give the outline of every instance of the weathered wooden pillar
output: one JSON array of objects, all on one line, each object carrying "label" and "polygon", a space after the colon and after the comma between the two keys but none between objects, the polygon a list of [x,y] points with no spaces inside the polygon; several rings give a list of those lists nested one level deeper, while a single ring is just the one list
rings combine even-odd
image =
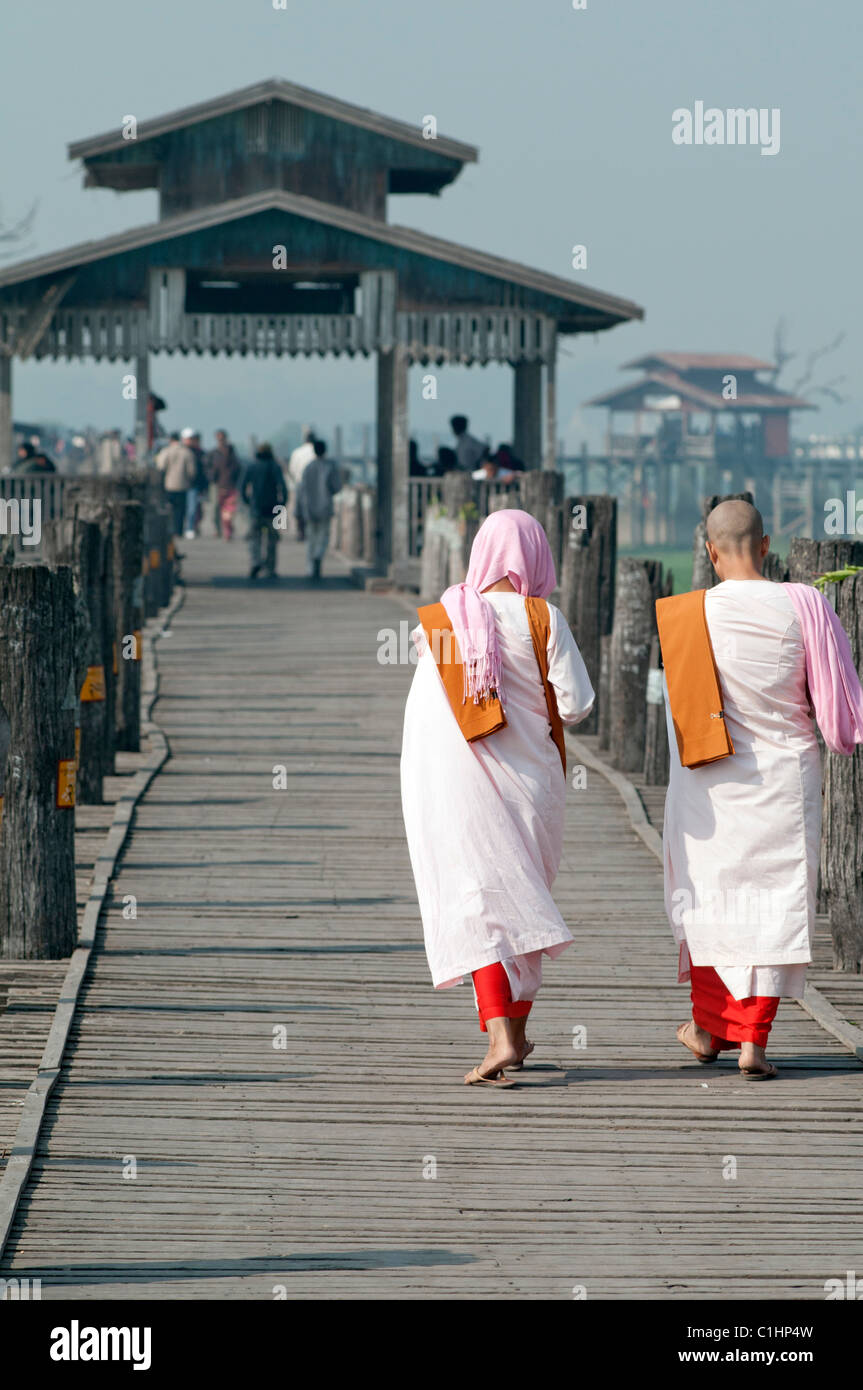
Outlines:
[{"label": "weathered wooden pillar", "polygon": [[[854,974],[863,973],[863,750],[859,746],[852,756],[827,752],[824,765],[821,870],[822,898],[828,914],[833,944],[833,969]],[[863,571],[829,587],[834,591],[836,612],[848,636],[858,673],[863,673]]]},{"label": "weathered wooden pillar", "polygon": [[557,432],[556,389],[556,337],[551,346],[544,370],[544,383],[545,391],[543,470],[557,471]]},{"label": "weathered wooden pillar", "polygon": [[74,674],[75,600],[71,570],[39,565],[0,566],[0,721],[6,728],[7,756],[0,761],[2,816],[0,823],[0,953],[4,958],[55,959],[70,955],[77,937],[74,835],[76,690]]},{"label": "weathered wooden pillar", "polygon": [[[590,720],[595,722],[599,750],[607,751],[610,746],[611,724],[611,661],[612,637],[610,633],[600,638],[600,673],[598,686],[594,687],[597,697],[597,711],[591,713]],[[587,719],[584,724],[588,726],[585,731],[590,732]]]},{"label": "weathered wooden pillar", "polygon": [[542,524],[550,544],[559,582],[561,577],[562,513],[564,482],[563,474],[545,470],[525,473],[521,478],[520,493],[521,506]]},{"label": "weathered wooden pillar", "polygon": [[475,515],[474,498],[474,485],[470,475],[462,472],[454,471],[445,475],[442,481],[443,506],[447,517],[456,528],[450,550],[449,567],[449,583],[462,582],[467,572],[472,544],[482,519]]},{"label": "weathered wooden pillar", "polygon": [[408,491],[409,469],[408,406],[408,361],[406,347],[398,344],[387,350],[377,349],[377,432],[378,454],[377,495],[378,500],[377,555],[379,566],[385,570],[404,565],[408,559],[409,535],[409,502]]},{"label": "weathered wooden pillar", "polygon": [[114,509],[113,562],[117,667],[116,728],[116,748],[125,751],[140,751],[141,631],[143,624],[143,505],[138,502],[119,502]]},{"label": "weathered wooden pillar", "polygon": [[651,644],[646,693],[646,725],[643,773],[646,785],[666,785],[669,777],[669,747],[664,695],[660,645],[658,635],[654,635]]},{"label": "weathered wooden pillar", "polygon": [[160,548],[162,557],[160,607],[166,607],[171,599],[174,583],[174,556],[173,531],[170,507],[162,497],[156,501],[155,508],[159,517],[158,531]]},{"label": "weathered wooden pillar", "polygon": [[12,387],[12,357],[0,343],[0,473],[12,468],[14,459],[13,438]]},{"label": "weathered wooden pillar", "polygon": [[101,804],[103,799],[103,778],[105,767],[106,680],[104,642],[106,596],[103,581],[105,566],[105,538],[97,522],[76,518],[49,521],[43,525],[42,556],[52,566],[67,565],[71,567],[75,586],[87,616],[83,654],[76,654],[76,664],[84,674],[78,690],[80,712],[77,778],[77,801],[83,804]]},{"label": "weathered wooden pillar", "polygon": [[669,587],[662,582],[662,566],[657,562],[623,557],[618,567],[615,609],[610,655],[610,709],[609,748],[614,766],[625,773],[643,772],[646,732],[647,684],[652,639],[656,632],[655,602]]},{"label": "weathered wooden pillar", "polygon": [[523,361],[514,366],[514,400],[513,445],[516,455],[521,458],[530,469],[541,468],[543,457],[542,419],[542,378],[543,366],[540,361]]},{"label": "weathered wooden pillar", "polygon": [[656,491],[656,542],[660,545],[666,545],[671,542],[672,532],[670,513],[670,476],[667,464],[661,460],[657,460],[655,467]]},{"label": "weathered wooden pillar", "polygon": [[609,638],[613,627],[617,554],[617,500],[612,496],[588,496],[568,497],[563,507],[564,531],[560,577],[560,607],[575,636],[597,697],[595,708],[580,727],[586,733],[596,732],[602,717],[603,699],[601,672],[601,646],[603,639]]},{"label": "weathered wooden pillar", "polygon": [[148,457],[148,403],[150,387],[149,356],[146,351],[137,355],[135,362],[136,392],[135,409],[135,427],[134,432],[136,461],[139,465],[145,463]]},{"label": "weathered wooden pillar", "polygon": [[[794,537],[791,542],[788,560],[789,578],[791,582],[811,583],[821,574],[834,572],[855,565],[863,565],[863,542],[852,540],[820,541],[812,539]],[[837,585],[826,585],[824,592],[835,608],[837,605]]]},{"label": "weathered wooden pillar", "polygon": [[115,622],[114,576],[114,508],[108,498],[106,489],[98,486],[105,480],[99,479],[81,479],[82,484],[91,482],[95,485],[92,491],[83,490],[67,495],[67,515],[94,523],[98,526],[102,540],[100,555],[101,567],[98,585],[102,595],[101,604],[100,661],[104,675],[105,690],[102,750],[102,777],[113,776],[115,769],[116,725],[116,672],[117,656]]}]

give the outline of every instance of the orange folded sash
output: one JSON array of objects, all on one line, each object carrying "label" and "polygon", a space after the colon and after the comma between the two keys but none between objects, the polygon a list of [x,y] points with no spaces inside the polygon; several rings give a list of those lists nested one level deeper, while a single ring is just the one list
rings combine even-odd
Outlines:
[{"label": "orange folded sash", "polygon": [[[437,603],[418,608],[418,614],[455,718],[468,742],[486,737],[507,725],[499,697],[495,695],[478,702],[464,698],[464,674],[461,656],[449,617],[443,604]],[[565,776],[566,760],[563,725],[558,712],[555,693],[548,679],[547,647],[550,631],[548,605],[544,599],[527,597],[526,608],[532,640],[545,692],[552,738],[557,746]]]},{"label": "orange folded sash", "polygon": [[734,748],[725,723],[719,679],[705,614],[705,590],[696,590],[689,593],[658,599],[656,603],[657,623],[670,706],[681,763],[684,767],[693,768],[705,765],[733,754]]},{"label": "orange folded sash", "polygon": [[506,726],[506,721],[499,698],[495,695],[476,702],[464,697],[464,668],[456,636],[444,605],[439,602],[418,608],[418,614],[452,709],[466,740],[470,742],[487,736]]}]

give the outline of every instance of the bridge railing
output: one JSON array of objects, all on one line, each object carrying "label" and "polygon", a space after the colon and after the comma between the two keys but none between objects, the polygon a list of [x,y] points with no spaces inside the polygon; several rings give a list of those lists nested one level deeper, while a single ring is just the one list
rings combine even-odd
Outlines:
[{"label": "bridge railing", "polygon": [[[169,601],[177,573],[169,509],[157,471],[141,469],[120,476],[4,475],[0,480],[0,559],[0,958],[62,958],[72,953],[77,937],[74,823],[77,803],[102,804],[104,778],[115,771],[115,753],[140,751],[142,628]],[[36,503],[42,513],[28,538]],[[26,544],[38,531],[39,546]]]}]

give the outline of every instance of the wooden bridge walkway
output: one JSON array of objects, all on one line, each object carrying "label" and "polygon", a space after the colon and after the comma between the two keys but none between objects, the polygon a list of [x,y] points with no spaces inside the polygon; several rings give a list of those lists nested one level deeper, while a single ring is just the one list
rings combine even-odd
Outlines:
[{"label": "wooden bridge walkway", "polygon": [[[245,555],[238,544],[187,543],[188,595],[158,649],[162,692],[153,714],[169,738],[172,756],[143,799],[115,881],[62,1070],[0,1273],[42,1279],[42,1298],[375,1298],[708,1298],[824,1298],[824,1280],[863,1268],[861,1066],[794,1003],[782,1003],[774,1037],[781,1080],[753,1087],[729,1061],[708,1069],[689,1062],[673,1032],[688,1010],[662,908],[660,865],[636,835],[615,789],[591,772],[585,791],[570,790],[565,855],[556,895],[577,943],[550,967],[533,1028],[537,1056],[517,1090],[490,1094],[461,1086],[462,1073],[483,1054],[469,990],[431,991],[400,817],[398,770],[401,714],[412,667],[378,664],[378,633],[411,617],[400,599],[357,592],[339,577],[310,592],[298,577],[255,590],[244,583]],[[282,544],[282,564],[300,574],[300,547]],[[122,916],[128,894],[136,898],[137,918]],[[285,789],[272,786],[276,766],[286,768]]]}]

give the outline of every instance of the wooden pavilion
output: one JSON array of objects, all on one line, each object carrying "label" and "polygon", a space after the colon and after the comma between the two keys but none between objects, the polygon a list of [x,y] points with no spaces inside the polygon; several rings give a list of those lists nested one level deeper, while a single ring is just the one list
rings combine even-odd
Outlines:
[{"label": "wooden pavilion", "polygon": [[[746,355],[726,353],[653,352],[623,365],[623,370],[640,369],[643,375],[585,403],[590,406],[604,406],[608,411],[608,454],[637,461],[649,457],[666,462],[708,462],[721,468],[734,465],[757,472],[791,459],[790,411],[816,408],[809,402],[779,389],[770,378],[778,371],[775,365]],[[617,415],[633,416],[633,430],[625,435],[615,429]]]},{"label": "wooden pavilion", "polygon": [[0,269],[0,469],[11,454],[12,362],[14,358],[133,361],[137,383],[136,438],[144,447],[151,353],[377,356],[378,560],[384,568],[406,556],[408,529],[407,369],[413,364],[509,362],[514,370],[514,445],[531,467],[555,467],[555,360],[558,335],[595,332],[644,315],[638,305],[547,273],[386,221],[388,195],[441,192],[477,154],[476,148],[276,78],[173,113],[69,145],[69,158],[82,160],[86,186],[160,190],[159,221]]}]

